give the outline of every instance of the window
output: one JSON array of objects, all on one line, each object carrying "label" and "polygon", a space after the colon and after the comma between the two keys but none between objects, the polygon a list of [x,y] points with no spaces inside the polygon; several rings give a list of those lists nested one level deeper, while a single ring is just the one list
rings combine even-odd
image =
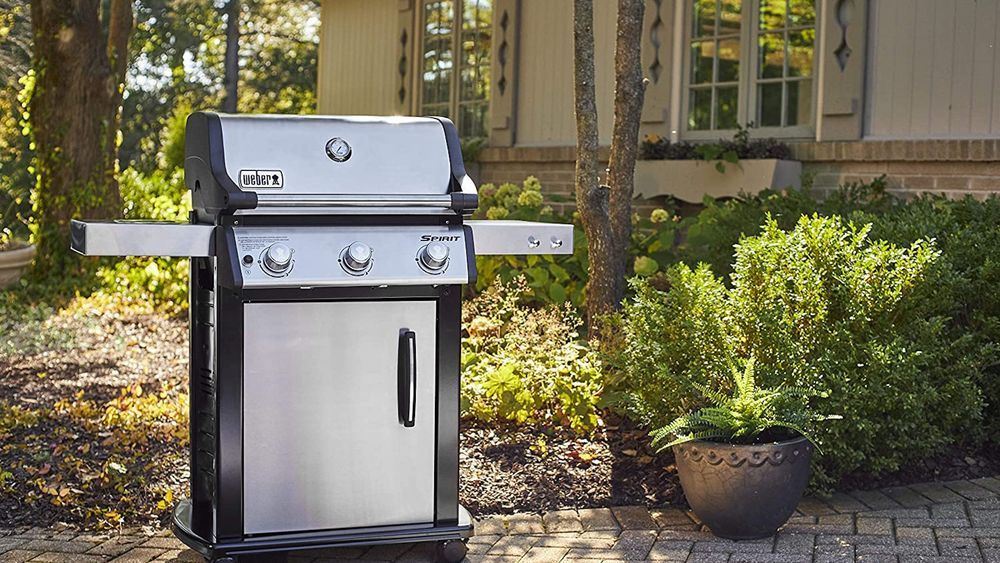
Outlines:
[{"label": "window", "polygon": [[424,0],[422,9],[421,80],[419,111],[420,115],[438,115],[452,118],[462,137],[486,137],[489,101],[492,16],[492,0]]},{"label": "window", "polygon": [[689,67],[687,71],[687,130],[691,132],[726,130],[751,121],[761,128],[780,128],[787,134],[805,133],[813,119],[813,67],[816,23],[815,0],[688,0],[691,24],[689,28]]}]

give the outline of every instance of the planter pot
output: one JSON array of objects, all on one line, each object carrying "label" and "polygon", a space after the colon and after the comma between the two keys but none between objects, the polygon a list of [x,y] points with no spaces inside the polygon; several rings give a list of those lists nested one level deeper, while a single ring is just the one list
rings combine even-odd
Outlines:
[{"label": "planter pot", "polygon": [[0,288],[5,288],[11,286],[19,280],[23,273],[31,263],[36,253],[36,249],[34,245],[29,245],[5,251],[0,250]]},{"label": "planter pot", "polygon": [[717,536],[730,539],[757,539],[771,536],[787,521],[797,507],[810,478],[810,461],[814,446],[803,437],[789,441],[758,445],[735,445],[698,441],[673,446],[682,489],[693,511]]},{"label": "planter pot", "polygon": [[671,196],[690,203],[701,203],[706,195],[716,198],[738,196],[742,194],[756,194],[764,189],[801,188],[802,165],[799,161],[768,159],[740,160],[737,164],[725,163],[725,171],[721,173],[716,169],[714,161],[680,160],[641,160],[637,162],[635,173],[635,193],[644,199],[659,196]]}]

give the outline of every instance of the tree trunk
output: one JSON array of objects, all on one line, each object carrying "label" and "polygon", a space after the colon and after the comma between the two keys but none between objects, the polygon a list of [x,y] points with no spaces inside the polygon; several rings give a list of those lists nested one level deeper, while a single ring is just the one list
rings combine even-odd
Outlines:
[{"label": "tree trunk", "polygon": [[233,113],[237,111],[239,72],[239,58],[240,18],[241,4],[240,0],[229,0],[226,8],[227,16],[226,39],[226,49],[224,65],[224,75],[225,97],[222,108],[224,112]]},{"label": "tree trunk", "polygon": [[619,0],[618,5],[615,71],[614,119],[608,172],[609,196],[609,215],[615,250],[609,257],[613,262],[616,284],[613,289],[615,307],[619,306],[624,296],[632,227],[632,203],[634,188],[634,176],[639,144],[639,129],[644,93],[644,83],[641,66],[640,44],[644,11],[644,0]]},{"label": "tree trunk", "polygon": [[36,219],[34,238],[39,251],[34,270],[37,275],[68,275],[80,269],[80,261],[69,261],[69,222],[71,218],[115,218],[121,215],[121,201],[116,178],[118,133],[127,48],[133,21],[131,1],[111,0],[107,37],[100,22],[101,0],[78,0],[74,1],[32,0],[31,8],[34,55],[35,83],[29,107],[32,132],[36,153],[37,188],[35,193]]},{"label": "tree trunk", "polygon": [[577,145],[575,179],[576,202],[588,243],[589,263],[586,291],[587,325],[594,332],[599,316],[615,309],[615,278],[614,261],[610,259],[615,249],[614,235],[608,220],[608,189],[598,183],[598,130],[595,88],[593,17],[593,0],[574,0],[574,49],[575,111],[577,130]]}]

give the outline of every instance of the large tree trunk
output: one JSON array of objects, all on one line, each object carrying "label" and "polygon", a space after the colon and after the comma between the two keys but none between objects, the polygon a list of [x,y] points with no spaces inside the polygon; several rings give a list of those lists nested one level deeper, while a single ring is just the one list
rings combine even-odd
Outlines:
[{"label": "large tree trunk", "polygon": [[68,262],[70,218],[114,218],[121,214],[121,201],[116,179],[118,131],[128,42],[133,26],[132,6],[130,0],[111,0],[106,37],[100,18],[102,0],[78,0],[72,1],[32,0],[31,9],[34,50],[33,64],[36,77],[29,108],[32,133],[35,145],[38,182],[35,197],[37,211],[35,237],[39,252],[34,266],[37,275],[66,274],[80,267],[78,262]]},{"label": "large tree trunk", "polygon": [[614,235],[608,220],[608,189],[598,183],[598,130],[595,87],[593,19],[593,0],[574,0],[574,45],[575,113],[577,129],[577,144],[575,178],[576,203],[587,238],[589,258],[588,280],[586,290],[587,326],[593,330],[599,317],[615,308],[615,276],[614,263],[609,258],[615,249]]},{"label": "large tree trunk", "polygon": [[227,16],[226,39],[226,50],[224,64],[224,75],[225,97],[222,108],[224,112],[233,113],[237,112],[239,72],[239,55],[240,21],[241,4],[240,0],[229,0],[226,8]]},{"label": "large tree trunk", "polygon": [[608,173],[609,194],[609,218],[616,250],[609,257],[613,262],[616,284],[613,289],[615,307],[623,301],[625,289],[625,275],[627,270],[632,227],[632,204],[634,188],[634,176],[639,144],[639,129],[644,93],[644,80],[642,75],[640,49],[645,0],[619,0],[618,7],[615,61],[615,78],[614,117]]}]

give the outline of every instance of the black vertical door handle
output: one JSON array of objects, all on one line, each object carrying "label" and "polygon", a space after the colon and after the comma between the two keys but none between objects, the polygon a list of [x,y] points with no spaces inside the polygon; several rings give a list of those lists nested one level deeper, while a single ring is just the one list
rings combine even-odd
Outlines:
[{"label": "black vertical door handle", "polygon": [[400,424],[407,428],[415,426],[416,392],[416,333],[407,329],[400,329],[398,357],[398,412]]}]

